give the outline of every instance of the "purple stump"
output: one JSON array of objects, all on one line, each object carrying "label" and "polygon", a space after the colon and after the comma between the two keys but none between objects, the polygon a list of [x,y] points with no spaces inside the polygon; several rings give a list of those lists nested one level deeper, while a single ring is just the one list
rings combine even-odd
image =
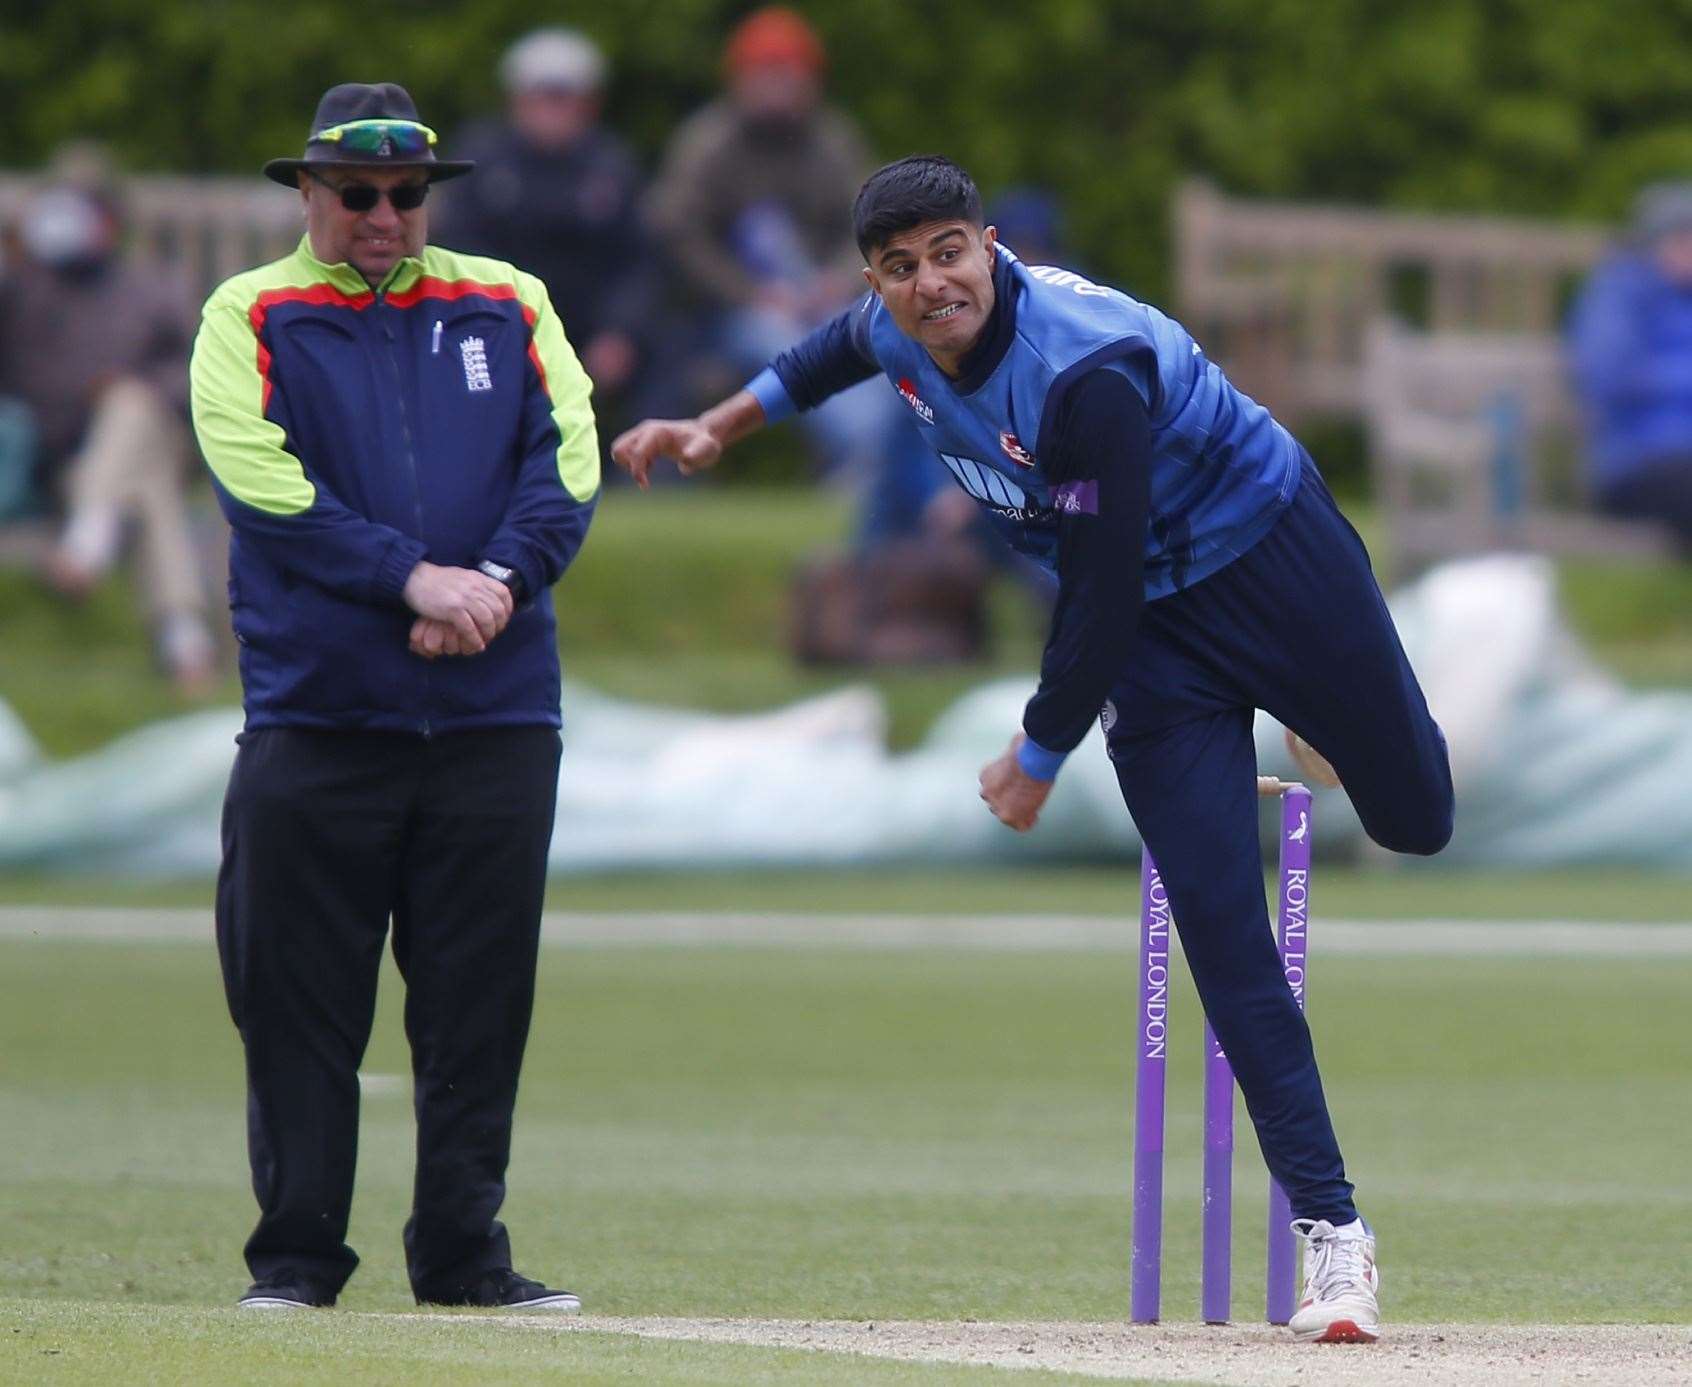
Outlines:
[{"label": "purple stump", "polygon": [[1136,1020],[1136,1100],[1131,1269],[1131,1322],[1152,1324],[1159,1319],[1162,1217],[1162,1196],[1169,977],[1170,913],[1164,885],[1148,850],[1142,854],[1142,894],[1138,1005]]},{"label": "purple stump", "polygon": [[[1282,794],[1278,946],[1284,974],[1301,1011],[1305,1008],[1305,968],[1312,825],[1310,792],[1303,785],[1292,785]],[[1267,1238],[1266,1319],[1272,1324],[1286,1324],[1292,1315],[1296,1299],[1294,1237],[1289,1227],[1291,1216],[1289,1201],[1277,1182],[1270,1178]]]},{"label": "purple stump", "polygon": [[1203,1088],[1204,1120],[1201,1310],[1203,1321],[1213,1324],[1227,1323],[1231,1313],[1231,1212],[1234,1098],[1234,1077],[1229,1063],[1207,1020],[1204,1029],[1205,1062]]}]

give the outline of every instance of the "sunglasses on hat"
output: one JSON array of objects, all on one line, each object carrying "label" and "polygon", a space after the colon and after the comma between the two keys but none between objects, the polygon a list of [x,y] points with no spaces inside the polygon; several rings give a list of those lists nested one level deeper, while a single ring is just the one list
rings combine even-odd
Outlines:
[{"label": "sunglasses on hat", "polygon": [[336,184],[312,170],[306,170],[309,176],[336,194],[344,210],[356,213],[367,213],[373,210],[384,195],[396,212],[407,212],[415,210],[424,203],[430,188],[430,183],[406,183],[384,190],[369,184],[354,182]]},{"label": "sunglasses on hat", "polygon": [[386,158],[421,156],[437,143],[437,132],[419,122],[400,119],[373,118],[346,122],[324,128],[311,135],[310,141],[336,144],[347,150]]}]

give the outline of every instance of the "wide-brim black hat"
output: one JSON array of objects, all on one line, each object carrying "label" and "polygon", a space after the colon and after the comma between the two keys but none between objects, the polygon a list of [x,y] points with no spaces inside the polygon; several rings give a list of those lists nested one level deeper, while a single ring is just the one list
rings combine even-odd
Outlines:
[{"label": "wide-brim black hat", "polygon": [[420,167],[427,170],[430,181],[439,181],[472,171],[474,162],[438,160],[431,144],[411,153],[392,140],[379,140],[373,148],[354,148],[344,139],[319,139],[318,135],[356,122],[388,120],[420,124],[415,104],[404,88],[394,83],[363,84],[347,83],[330,88],[321,99],[308,133],[303,158],[273,158],[262,167],[265,176],[284,186],[296,187],[299,170],[313,167],[346,166],[378,168]]}]

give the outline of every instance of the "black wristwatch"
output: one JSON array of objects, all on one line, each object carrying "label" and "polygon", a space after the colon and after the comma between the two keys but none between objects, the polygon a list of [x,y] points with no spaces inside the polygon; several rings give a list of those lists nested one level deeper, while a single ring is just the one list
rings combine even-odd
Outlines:
[{"label": "black wristwatch", "polygon": [[524,584],[521,576],[515,569],[484,559],[477,563],[476,570],[506,586],[512,593],[514,600],[520,601],[524,595]]}]

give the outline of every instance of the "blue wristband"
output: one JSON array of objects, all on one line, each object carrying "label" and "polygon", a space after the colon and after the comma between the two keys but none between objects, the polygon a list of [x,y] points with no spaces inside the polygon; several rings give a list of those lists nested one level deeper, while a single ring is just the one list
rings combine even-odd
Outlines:
[{"label": "blue wristband", "polygon": [[744,387],[758,400],[767,422],[772,424],[797,413],[797,409],[778,373],[767,366]]},{"label": "blue wristband", "polygon": [[1045,782],[1053,781],[1069,753],[1049,750],[1025,735],[1016,757],[1019,768],[1032,779]]}]

